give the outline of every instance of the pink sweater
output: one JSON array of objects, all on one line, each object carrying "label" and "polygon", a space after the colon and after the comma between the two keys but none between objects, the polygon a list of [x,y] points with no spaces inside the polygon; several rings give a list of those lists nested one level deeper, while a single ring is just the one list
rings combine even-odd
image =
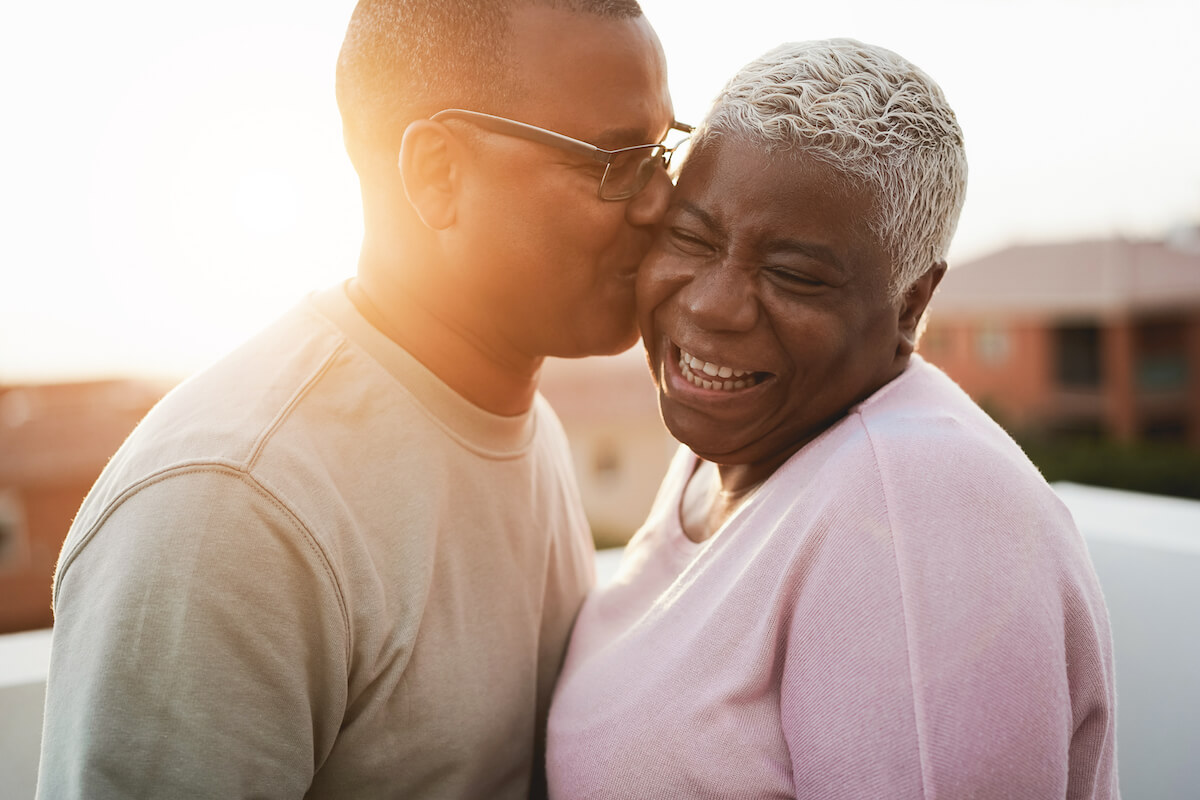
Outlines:
[{"label": "pink sweater", "polygon": [[698,545],[679,526],[679,498],[696,457],[682,449],[668,472],[648,520],[630,543],[615,581],[591,595],[579,616],[549,722],[548,773],[552,798],[821,798],[1107,798],[1116,796],[1114,681],[1108,616],[1085,546],[1066,509],[1012,440],[940,371],[915,357],[906,372],[789,460],[715,536]]}]

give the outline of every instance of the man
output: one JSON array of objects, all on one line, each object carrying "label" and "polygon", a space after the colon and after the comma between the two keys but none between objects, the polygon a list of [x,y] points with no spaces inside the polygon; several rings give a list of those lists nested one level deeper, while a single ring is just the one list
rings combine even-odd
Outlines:
[{"label": "man", "polygon": [[591,548],[560,425],[535,389],[543,357],[614,353],[634,343],[633,277],[670,192],[661,142],[673,123],[661,46],[633,0],[498,3],[362,0],[352,16],[338,65],[338,96],[348,152],[360,177],[366,229],[356,280],[317,295],[215,366],[179,387],[156,408],[118,452],[85,502],[64,545],[55,581],[56,618],[39,788],[42,797],[523,797],[541,791],[543,722],[571,622],[592,579]]}]

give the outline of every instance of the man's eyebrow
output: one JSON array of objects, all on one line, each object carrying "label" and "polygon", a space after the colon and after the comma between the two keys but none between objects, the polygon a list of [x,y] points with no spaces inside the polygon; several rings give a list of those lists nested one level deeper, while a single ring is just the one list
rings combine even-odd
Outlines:
[{"label": "man's eyebrow", "polygon": [[599,148],[614,150],[624,147],[658,143],[658,140],[651,140],[651,135],[643,128],[626,127],[606,129],[598,135],[595,142],[590,142]]}]

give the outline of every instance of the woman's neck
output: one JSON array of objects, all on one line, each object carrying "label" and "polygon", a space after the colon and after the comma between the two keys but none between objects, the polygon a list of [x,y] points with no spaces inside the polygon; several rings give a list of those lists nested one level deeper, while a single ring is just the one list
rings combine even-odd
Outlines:
[{"label": "woman's neck", "polygon": [[695,542],[702,542],[714,535],[755,493],[765,480],[746,481],[742,472],[735,470],[728,472],[714,463],[699,459],[681,496],[679,511],[680,524],[688,538]]}]

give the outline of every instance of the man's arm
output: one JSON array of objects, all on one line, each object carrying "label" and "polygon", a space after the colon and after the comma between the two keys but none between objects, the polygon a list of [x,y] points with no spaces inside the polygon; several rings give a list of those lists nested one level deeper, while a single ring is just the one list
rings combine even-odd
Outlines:
[{"label": "man's arm", "polygon": [[332,746],[346,701],[348,631],[339,588],[322,551],[287,509],[244,473],[215,465],[178,471],[145,485],[116,503],[84,539],[71,538],[60,563],[39,782],[39,798],[166,797],[301,797]]}]

